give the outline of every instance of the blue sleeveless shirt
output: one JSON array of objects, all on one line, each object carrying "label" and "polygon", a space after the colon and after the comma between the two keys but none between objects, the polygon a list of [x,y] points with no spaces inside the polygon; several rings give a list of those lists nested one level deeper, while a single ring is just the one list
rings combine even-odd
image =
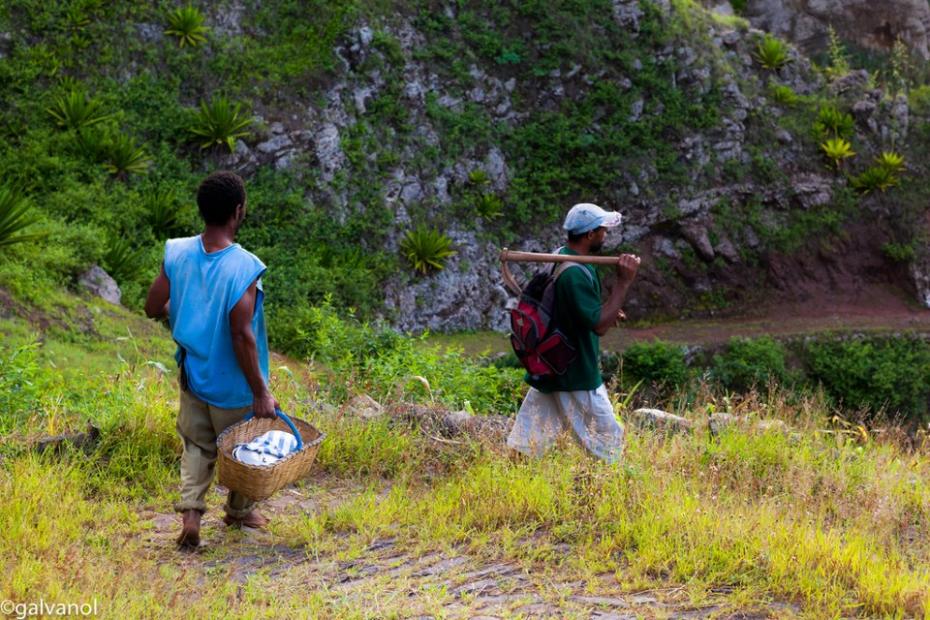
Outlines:
[{"label": "blue sleeveless shirt", "polygon": [[267,384],[269,373],[269,360],[263,308],[263,292],[260,278],[266,270],[265,265],[254,255],[235,244],[216,252],[207,253],[199,236],[167,240],[165,250],[164,269],[170,284],[169,320],[173,337],[179,346],[176,355],[179,365],[183,363],[190,392],[201,400],[218,407],[235,408],[252,405],[253,395],[233,349],[229,314],[254,281],[258,281],[254,313],[251,322],[256,341],[259,366]]}]

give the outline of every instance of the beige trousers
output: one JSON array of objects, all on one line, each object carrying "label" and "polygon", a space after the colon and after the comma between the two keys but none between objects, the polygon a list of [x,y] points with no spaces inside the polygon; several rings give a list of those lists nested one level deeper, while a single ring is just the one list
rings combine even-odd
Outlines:
[{"label": "beige trousers", "polygon": [[[175,511],[182,512],[192,509],[206,512],[205,496],[213,479],[215,462],[218,456],[217,438],[224,429],[242,419],[251,407],[228,409],[213,406],[197,398],[187,390],[180,389],[180,406],[176,429],[183,442],[183,450],[180,469],[181,483],[181,498],[175,505]],[[229,492],[224,510],[233,518],[243,518],[253,509],[254,501],[236,492]]]},{"label": "beige trousers", "polygon": [[508,446],[528,456],[537,457],[542,455],[556,440],[563,431],[570,431],[577,442],[590,454],[609,463],[616,463],[621,459],[624,446],[624,427],[617,419],[606,389],[603,384],[595,390],[543,393],[534,388],[530,388],[521,406],[507,441]]}]

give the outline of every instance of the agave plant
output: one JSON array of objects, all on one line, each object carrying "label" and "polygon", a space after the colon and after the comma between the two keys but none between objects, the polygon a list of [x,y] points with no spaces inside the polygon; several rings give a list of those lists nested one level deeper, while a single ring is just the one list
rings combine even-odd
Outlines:
[{"label": "agave plant", "polygon": [[37,216],[30,212],[30,207],[22,197],[10,187],[0,185],[0,247],[40,239],[46,235],[42,233],[22,234],[24,229],[38,221]]},{"label": "agave plant", "polygon": [[105,159],[106,151],[108,144],[109,136],[107,132],[95,127],[78,130],[74,135],[74,143],[76,148],[79,153],[88,159],[99,163]]},{"label": "agave plant", "polygon": [[848,138],[852,135],[854,128],[854,121],[851,115],[840,110],[836,106],[828,103],[819,109],[818,116],[814,123],[814,129],[821,138],[836,137]]},{"label": "agave plant", "polygon": [[864,195],[877,190],[883,192],[899,184],[899,179],[893,170],[880,165],[876,165],[870,167],[858,175],[850,179],[851,186]]},{"label": "agave plant", "polygon": [[832,161],[836,170],[839,170],[844,160],[854,156],[855,152],[852,149],[851,143],[842,138],[836,137],[827,140],[819,146],[828,159]]},{"label": "agave plant", "polygon": [[146,194],[143,198],[143,205],[148,223],[157,237],[163,239],[168,237],[177,229],[180,222],[181,210],[174,192],[169,190],[155,190]]},{"label": "agave plant", "polygon": [[905,161],[903,156],[893,151],[883,151],[876,159],[876,164],[881,167],[890,170],[894,175],[902,171],[904,167]]},{"label": "agave plant", "polygon": [[130,135],[116,132],[109,135],[106,140],[102,152],[104,167],[112,174],[118,178],[123,179],[131,173],[143,173],[152,165],[152,160],[143,147],[137,145]]},{"label": "agave plant", "polygon": [[775,102],[785,106],[794,106],[799,100],[798,96],[791,87],[784,85],[773,85],[770,90],[771,96]]},{"label": "agave plant", "polygon": [[502,199],[498,196],[492,193],[484,193],[477,196],[475,205],[478,213],[481,217],[487,220],[496,218],[502,215],[503,203]]},{"label": "agave plant", "polygon": [[237,138],[250,135],[248,129],[251,124],[251,119],[241,114],[241,104],[237,103],[233,104],[224,97],[218,97],[209,103],[202,101],[193,123],[189,131],[201,140],[201,149],[225,144],[232,153],[235,148],[235,142]]},{"label": "agave plant", "polygon": [[118,283],[132,280],[141,270],[144,257],[143,250],[135,248],[126,236],[114,236],[109,239],[105,252],[101,259],[102,266]]},{"label": "agave plant", "polygon": [[187,45],[193,47],[205,41],[208,28],[204,25],[205,17],[196,7],[190,6],[179,8],[166,15],[169,26],[164,33],[178,37],[179,47]]},{"label": "agave plant", "polygon": [[786,43],[777,38],[767,34],[759,44],[756,49],[755,57],[761,66],[772,71],[776,71],[789,62],[788,51],[788,47]]},{"label": "agave plant", "polygon": [[77,130],[104,121],[109,116],[101,111],[102,104],[97,99],[89,98],[85,92],[77,88],[72,88],[68,94],[57,98],[51,107],[45,109],[55,120],[56,124],[64,128]]},{"label": "agave plant", "polygon": [[443,269],[447,258],[457,253],[451,246],[451,241],[448,236],[436,230],[420,226],[414,230],[408,231],[399,246],[403,254],[418,272],[426,276],[432,270],[438,271]]}]

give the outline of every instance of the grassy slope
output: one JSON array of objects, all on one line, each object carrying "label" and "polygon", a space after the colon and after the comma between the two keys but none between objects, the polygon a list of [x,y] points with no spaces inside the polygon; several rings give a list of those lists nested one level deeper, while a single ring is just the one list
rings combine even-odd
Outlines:
[{"label": "grassy slope", "polygon": [[[329,433],[315,473],[298,490],[309,497],[327,497],[339,486],[350,490],[305,512],[292,508],[279,513],[267,541],[314,559],[353,560],[373,541],[391,537],[412,554],[453,547],[491,559],[513,559],[532,572],[569,580],[606,576],[608,593],[681,585],[694,605],[721,595],[729,609],[753,609],[765,600],[795,601],[809,617],[904,614],[929,617],[930,461],[925,452],[907,453],[892,438],[817,431],[827,425],[817,402],[743,401],[735,412],[788,421],[798,432],[735,429],[714,442],[702,431],[670,438],[631,430],[624,464],[613,468],[589,461],[568,443],[537,463],[512,463],[495,445],[443,445],[404,425],[358,422],[329,408],[307,406],[326,392],[325,373],[278,359],[272,386],[286,408],[300,413]],[[166,514],[177,489],[176,386],[150,360],[170,366],[171,343],[160,328],[105,305],[62,295],[57,320],[68,327],[46,329],[31,363],[11,360],[32,327],[20,319],[2,319],[3,398],[19,406],[3,441],[0,471],[0,558],[8,568],[0,578],[0,599],[66,601],[98,598],[105,617],[214,617],[276,615],[287,609],[296,617],[403,616],[413,608],[437,614],[455,598],[443,590],[410,598],[377,588],[353,599],[331,588],[307,589],[298,569],[273,575],[261,567],[237,585],[223,562],[249,540],[208,529],[211,546],[205,555],[191,559],[172,552],[165,537],[153,539],[153,514]],[[81,427],[87,418],[103,427],[102,443],[91,455],[38,456],[22,449],[21,440],[48,432]],[[79,337],[73,327],[93,315],[95,331]],[[40,391],[13,380],[25,372]]]}]

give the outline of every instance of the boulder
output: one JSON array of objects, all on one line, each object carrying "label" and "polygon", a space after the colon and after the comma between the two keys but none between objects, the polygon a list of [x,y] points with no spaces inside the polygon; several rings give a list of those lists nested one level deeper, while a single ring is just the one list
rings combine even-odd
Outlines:
[{"label": "boulder", "polygon": [[718,436],[727,428],[739,423],[744,420],[738,416],[728,413],[720,412],[712,414],[708,418],[708,430],[712,436]]},{"label": "boulder", "polygon": [[354,397],[343,406],[343,410],[348,413],[364,420],[371,420],[381,416],[385,413],[382,405],[366,394],[359,394]]},{"label": "boulder", "polygon": [[117,283],[107,272],[97,265],[93,265],[79,277],[78,282],[79,286],[87,289],[90,293],[116,305],[121,304],[121,292]]},{"label": "boulder", "polygon": [[634,426],[644,429],[652,429],[671,434],[682,432],[689,432],[693,429],[691,421],[683,417],[657,409],[649,408],[641,408],[633,411],[629,420]]}]

